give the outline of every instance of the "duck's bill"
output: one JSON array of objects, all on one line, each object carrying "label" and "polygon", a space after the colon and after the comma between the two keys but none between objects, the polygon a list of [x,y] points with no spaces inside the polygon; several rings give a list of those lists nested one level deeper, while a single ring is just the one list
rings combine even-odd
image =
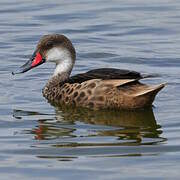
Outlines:
[{"label": "duck's bill", "polygon": [[42,57],[40,53],[34,53],[31,59],[24,64],[24,65],[20,67],[15,71],[12,72],[13,75],[22,73],[26,72],[35,67],[39,66],[39,65],[44,63],[45,61]]}]

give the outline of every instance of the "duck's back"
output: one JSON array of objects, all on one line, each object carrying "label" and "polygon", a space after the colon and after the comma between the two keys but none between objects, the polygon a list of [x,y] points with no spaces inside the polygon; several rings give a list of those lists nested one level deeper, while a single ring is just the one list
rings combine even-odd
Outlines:
[{"label": "duck's back", "polygon": [[88,80],[97,79],[107,80],[114,79],[142,79],[143,77],[139,72],[127,70],[125,69],[107,68],[101,68],[99,69],[94,69],[89,71],[85,73],[78,74],[70,77],[67,81],[70,83],[81,83]]}]

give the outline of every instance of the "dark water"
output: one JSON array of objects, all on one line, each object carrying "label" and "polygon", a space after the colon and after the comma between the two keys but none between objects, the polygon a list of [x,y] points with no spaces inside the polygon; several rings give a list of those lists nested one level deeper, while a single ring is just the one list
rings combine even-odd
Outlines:
[{"label": "dark water", "polygon": [[[180,155],[180,97],[179,93],[180,85],[180,0],[153,0],[145,1],[141,0],[101,1],[46,1],[41,0],[33,1],[18,0],[20,1],[0,0],[0,7],[0,128],[0,179],[8,179],[12,178],[25,179],[136,179],[179,179]],[[43,65],[25,74],[13,77],[10,72],[25,62],[33,51],[40,36],[49,33],[61,33],[67,35],[73,42],[78,53],[76,65],[73,70],[73,74],[99,67],[112,67],[136,70],[142,72],[159,74],[158,78],[145,80],[148,84],[156,84],[168,81],[168,85],[157,97],[152,110],[130,112],[104,111],[90,111],[82,109],[74,109],[66,107],[56,108],[47,103],[41,94],[41,90],[50,76],[53,72],[54,66],[50,64]]]}]

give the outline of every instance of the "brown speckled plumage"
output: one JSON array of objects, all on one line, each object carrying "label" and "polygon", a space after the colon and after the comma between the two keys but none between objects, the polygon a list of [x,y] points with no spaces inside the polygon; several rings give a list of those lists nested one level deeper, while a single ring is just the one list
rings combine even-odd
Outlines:
[{"label": "brown speckled plumage", "polygon": [[58,77],[54,77],[48,82],[43,91],[43,95],[52,103],[59,104],[65,104],[85,107],[89,108],[100,109],[108,108],[113,109],[133,109],[146,107],[151,106],[156,94],[165,86],[163,84],[156,86],[150,86],[142,84],[138,80],[134,79],[115,79],[109,80],[95,79],[89,80],[79,83],[70,83],[65,81],[61,81],[62,76],[59,75]]}]

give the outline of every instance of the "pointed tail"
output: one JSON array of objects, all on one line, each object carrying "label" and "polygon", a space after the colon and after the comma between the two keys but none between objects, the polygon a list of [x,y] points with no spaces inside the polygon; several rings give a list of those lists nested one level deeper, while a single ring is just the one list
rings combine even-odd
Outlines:
[{"label": "pointed tail", "polygon": [[166,83],[162,83],[162,84],[152,86],[148,86],[150,87],[144,90],[145,91],[138,92],[135,96],[137,97],[146,95],[150,95],[155,96],[161,89],[165,87]]},{"label": "pointed tail", "polygon": [[142,91],[135,94],[134,96],[137,101],[138,102],[140,102],[138,103],[142,105],[139,105],[143,107],[147,106],[151,106],[155,98],[155,97],[160,90],[165,87],[166,83],[162,83],[162,84],[152,86],[148,86],[148,88],[147,88]]}]

